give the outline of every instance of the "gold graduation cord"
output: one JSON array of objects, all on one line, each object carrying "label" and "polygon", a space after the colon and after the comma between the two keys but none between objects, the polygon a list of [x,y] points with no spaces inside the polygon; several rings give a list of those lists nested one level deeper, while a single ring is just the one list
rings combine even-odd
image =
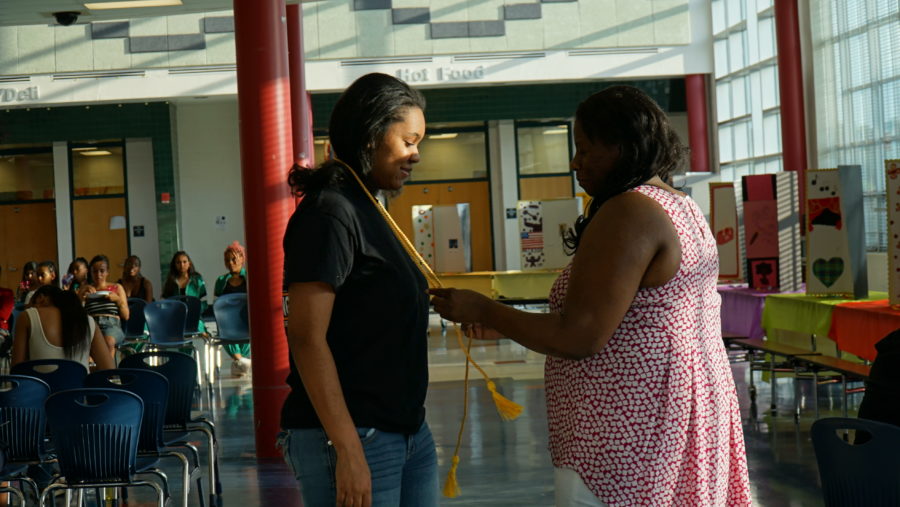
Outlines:
[{"label": "gold graduation cord", "polygon": [[[467,417],[469,368],[470,364],[478,370],[486,381],[486,387],[489,391],[502,419],[509,420],[517,418],[522,413],[522,406],[506,398],[496,390],[496,385],[485,372],[470,355],[470,350],[472,338],[468,336],[468,344],[463,344],[462,333],[457,323],[452,323],[459,346],[467,358],[464,379],[464,408],[454,452],[451,462],[451,467],[443,489],[444,496],[454,498],[460,494],[456,473],[459,462],[459,451]],[[333,159],[350,172],[386,222],[407,253],[425,277],[430,287],[437,288],[443,288],[442,282],[412,244],[387,211],[368,189],[356,172],[345,163],[337,159]]]}]

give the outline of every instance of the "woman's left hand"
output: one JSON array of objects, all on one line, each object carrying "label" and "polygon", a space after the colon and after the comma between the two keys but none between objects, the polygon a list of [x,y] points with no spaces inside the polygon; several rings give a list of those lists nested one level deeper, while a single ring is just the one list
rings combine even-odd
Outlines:
[{"label": "woman's left hand", "polygon": [[117,291],[110,291],[108,295],[106,297],[112,302],[119,302],[121,299]]},{"label": "woman's left hand", "polygon": [[487,305],[491,303],[490,299],[474,291],[449,288],[440,288],[438,289],[429,289],[429,293],[432,297],[432,303],[435,309],[444,319],[456,322],[469,323],[481,322]]}]

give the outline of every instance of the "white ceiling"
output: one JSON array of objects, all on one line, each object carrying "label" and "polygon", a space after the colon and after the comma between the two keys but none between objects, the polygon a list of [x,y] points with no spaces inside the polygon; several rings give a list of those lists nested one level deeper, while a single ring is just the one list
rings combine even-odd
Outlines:
[{"label": "white ceiling", "polygon": [[[78,19],[77,24],[89,23],[93,21],[142,17],[151,17],[189,13],[228,10],[233,9],[233,0],[182,0],[182,6],[133,9],[120,9],[96,11],[88,11],[84,6],[84,2],[96,2],[100,0],[0,0],[0,26],[11,26],[41,24],[55,24],[53,13],[63,11],[78,11],[82,13]],[[298,3],[298,0],[290,0],[286,3]]]}]

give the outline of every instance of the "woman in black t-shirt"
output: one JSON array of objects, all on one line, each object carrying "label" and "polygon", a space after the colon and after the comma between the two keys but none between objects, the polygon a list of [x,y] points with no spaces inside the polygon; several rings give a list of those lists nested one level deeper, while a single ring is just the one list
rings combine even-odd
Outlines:
[{"label": "woman in black t-shirt", "polygon": [[314,171],[294,166],[288,179],[294,193],[305,197],[291,218],[285,234],[285,281],[289,294],[288,340],[291,352],[289,383],[292,390],[283,407],[281,447],[299,482],[305,505],[367,506],[372,505],[436,506],[438,502],[437,463],[433,439],[424,419],[424,403],[428,380],[426,336],[429,306],[426,281],[354,176],[355,171],[371,193],[399,191],[419,160],[418,145],[425,133],[424,97],[404,83],[385,74],[369,74],[358,79],[338,99],[329,124],[330,142],[338,161],[331,161]]}]

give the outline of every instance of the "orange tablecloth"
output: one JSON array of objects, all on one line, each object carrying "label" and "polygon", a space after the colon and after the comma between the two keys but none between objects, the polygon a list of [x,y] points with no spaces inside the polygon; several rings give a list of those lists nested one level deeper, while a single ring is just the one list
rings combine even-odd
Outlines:
[{"label": "orange tablecloth", "polygon": [[839,349],[856,355],[867,360],[874,360],[876,355],[875,344],[892,331],[900,328],[900,310],[891,309],[886,298],[882,300],[842,303],[835,306],[832,311],[831,324],[829,331],[829,337],[836,342]]}]

